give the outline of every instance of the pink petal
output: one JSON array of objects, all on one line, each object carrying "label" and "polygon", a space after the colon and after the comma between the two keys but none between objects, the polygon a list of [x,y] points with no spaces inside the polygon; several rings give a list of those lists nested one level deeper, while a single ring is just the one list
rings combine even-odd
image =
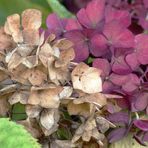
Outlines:
[{"label": "pink petal", "polygon": [[86,12],[90,21],[92,22],[92,24],[94,27],[97,26],[98,22],[99,22],[103,19],[104,15],[105,4],[105,0],[92,0],[87,6],[86,8]]},{"label": "pink petal", "polygon": [[108,50],[107,49],[107,45],[106,44],[107,42],[105,38],[101,35],[97,34],[98,35],[95,35],[92,37],[90,43],[91,41],[90,46],[90,51],[95,57],[99,57],[106,54]]},{"label": "pink petal", "polygon": [[137,57],[136,53],[130,53],[132,54],[128,54],[126,57],[126,61],[132,70],[136,70],[139,66],[140,64],[138,60],[137,61]]},{"label": "pink petal", "polygon": [[78,19],[72,19],[72,18],[68,20],[65,28],[67,31],[74,30],[82,30],[82,26],[80,24],[77,20]]},{"label": "pink petal", "polygon": [[88,28],[96,28],[96,27],[98,24],[103,18],[105,3],[105,1],[103,0],[93,0],[87,5],[86,9],[82,8],[77,14],[77,17],[80,23],[84,26]]},{"label": "pink petal", "polygon": [[134,35],[127,29],[119,22],[117,21],[112,21],[110,22],[106,24],[105,23],[103,34],[104,32],[104,34],[107,38],[109,43],[113,45],[114,47],[119,48],[119,47],[126,48],[134,47]]},{"label": "pink petal", "polygon": [[108,6],[106,7],[105,18],[107,23],[113,20],[117,20],[125,26],[128,27],[131,23],[131,18],[129,12],[125,10],[118,10],[110,6]]},{"label": "pink petal", "polygon": [[138,59],[140,63],[146,65],[144,64],[148,64],[148,35],[144,34],[140,34],[135,37],[135,41],[136,45],[135,46],[137,53]]},{"label": "pink petal", "polygon": [[126,62],[124,58],[124,56],[120,56],[120,57],[113,59],[114,60],[113,63],[112,67],[112,71],[118,74],[124,75],[127,74],[131,73],[132,71],[128,64]]},{"label": "pink petal", "polygon": [[137,89],[140,84],[140,81],[139,77],[135,74],[129,74],[128,79],[128,80],[124,85],[123,83],[122,88],[124,91],[131,92]]},{"label": "pink petal", "polygon": [[147,93],[143,93],[138,96],[137,97],[135,104],[134,104],[136,109],[139,111],[143,111],[145,108],[146,110],[146,108],[148,104],[148,94]]},{"label": "pink petal", "polygon": [[100,58],[96,58],[93,62],[93,67],[100,69],[102,72],[101,71],[101,76],[106,77],[104,76],[108,76],[111,70],[111,67],[109,62],[105,59]]},{"label": "pink petal", "polygon": [[119,86],[121,86],[127,82],[129,78],[129,75],[117,75],[119,74],[112,73],[110,76],[110,78],[111,82]]}]

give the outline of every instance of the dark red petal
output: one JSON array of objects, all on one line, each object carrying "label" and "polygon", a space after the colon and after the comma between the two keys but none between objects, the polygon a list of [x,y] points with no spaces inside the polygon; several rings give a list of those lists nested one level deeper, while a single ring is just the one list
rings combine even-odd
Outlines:
[{"label": "dark red petal", "polygon": [[101,35],[97,34],[99,35],[95,35],[92,37],[90,43],[91,41],[90,46],[90,51],[95,57],[99,57],[106,54],[108,50],[107,49],[107,43],[106,45],[107,42],[105,38]]},{"label": "dark red petal", "polygon": [[129,122],[129,117],[128,113],[124,112],[116,112],[118,113],[109,114],[111,115],[107,116],[107,119],[112,122],[116,124],[128,124]]},{"label": "dark red petal", "polygon": [[109,62],[108,61],[108,60],[100,58],[96,58],[93,62],[93,67],[100,69],[101,69],[102,73],[101,71],[101,76],[105,77],[108,76],[111,70],[111,67]]},{"label": "dark red petal", "polygon": [[107,136],[110,143],[114,143],[114,142],[118,141],[123,138],[126,134],[127,129],[124,127],[116,129],[115,129],[108,134],[108,136]]},{"label": "dark red petal", "polygon": [[143,111],[145,108],[146,110],[146,108],[148,105],[148,94],[146,93],[140,93],[142,94],[138,95],[135,103],[135,108],[139,111]]},{"label": "dark red petal", "polygon": [[146,131],[147,133],[148,129],[148,120],[136,120],[132,123],[134,123],[134,125],[143,131]]},{"label": "dark red petal", "polygon": [[106,24],[105,23],[104,32],[103,30],[104,35],[108,38],[108,42],[114,46],[114,47],[119,48],[119,47],[126,48],[134,47],[134,35],[127,29],[119,22],[117,21],[112,21],[110,22]]},{"label": "dark red petal", "polygon": [[137,59],[137,54],[135,53],[130,53],[132,54],[128,54],[126,57],[126,61],[132,70],[136,70],[139,66],[140,64],[138,60]]}]

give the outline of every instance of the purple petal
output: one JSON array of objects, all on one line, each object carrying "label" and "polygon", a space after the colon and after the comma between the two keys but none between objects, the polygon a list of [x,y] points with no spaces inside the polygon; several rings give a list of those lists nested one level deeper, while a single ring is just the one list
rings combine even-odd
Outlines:
[{"label": "purple petal", "polygon": [[77,20],[78,19],[69,19],[67,22],[65,29],[68,31],[73,30],[82,30],[82,26],[80,24]]},{"label": "purple petal", "polygon": [[104,32],[104,35],[108,38],[108,42],[114,46],[114,47],[119,48],[119,47],[126,48],[134,47],[134,35],[131,33],[133,32],[131,32],[122,25],[124,24],[122,24],[117,21],[112,21],[110,22],[105,24],[103,34]]},{"label": "purple petal", "polygon": [[114,142],[118,141],[123,138],[126,134],[127,129],[123,127],[124,128],[121,128],[115,129],[108,134],[108,139],[110,143],[114,143]]},{"label": "purple petal", "polygon": [[57,35],[60,35],[63,31],[64,33],[65,25],[65,20],[62,20],[54,13],[49,15],[48,16],[46,20],[46,24],[49,30]]},{"label": "purple petal", "polygon": [[125,10],[118,10],[110,6],[108,6],[106,7],[105,18],[107,23],[113,20],[117,20],[125,26],[128,27],[131,23],[131,18],[129,12]]},{"label": "purple petal", "polygon": [[105,82],[104,80],[103,87],[103,92],[106,93],[111,93],[112,91],[117,89],[118,87],[108,80],[106,80]]},{"label": "purple petal", "polygon": [[70,31],[64,34],[64,37],[68,38],[68,39],[74,43],[75,56],[75,60],[76,62],[80,62],[85,60],[87,59],[89,55],[89,51],[88,46],[86,41],[85,43],[85,36],[80,32],[82,31],[76,30],[74,31]]},{"label": "purple petal", "polygon": [[119,86],[121,86],[127,82],[129,78],[129,75],[117,75],[119,74],[112,73],[110,76],[110,78],[111,82]]},{"label": "purple petal", "polygon": [[145,108],[146,110],[146,108],[148,104],[148,93],[140,93],[142,94],[138,95],[135,103],[135,108],[139,111],[143,111]]},{"label": "purple petal", "polygon": [[136,53],[130,53],[132,54],[128,54],[126,57],[126,61],[132,70],[136,70],[139,66],[140,64],[138,60],[137,61],[137,57]]},{"label": "purple petal", "polygon": [[126,62],[124,56],[120,56],[116,58],[113,58],[112,64],[113,63],[112,67],[112,71],[118,74],[125,75],[126,74],[130,74],[132,71],[128,64]]},{"label": "purple petal", "polygon": [[138,76],[135,74],[130,74],[128,78],[128,80],[122,87],[123,90],[127,92],[131,92],[137,89],[140,84],[140,80]]},{"label": "purple petal", "polygon": [[147,141],[148,143],[148,132],[146,132],[143,137],[143,141]]},{"label": "purple petal", "polygon": [[132,123],[134,123],[134,125],[143,131],[146,131],[147,133],[148,129],[148,120],[136,120]]},{"label": "purple petal", "polygon": [[107,48],[107,44],[105,43],[107,43],[106,39],[101,35],[97,34],[92,37],[90,43],[91,41],[90,46],[90,51],[95,57],[99,57],[106,54],[108,52]]},{"label": "purple petal", "polygon": [[129,117],[128,113],[124,112],[116,112],[118,113],[109,114],[111,115],[107,116],[107,119],[112,122],[116,124],[128,124],[129,122]]},{"label": "purple petal", "polygon": [[101,71],[101,76],[106,77],[104,76],[108,76],[111,70],[111,67],[109,62],[108,61],[108,60],[100,58],[96,58],[93,62],[93,67],[100,69],[102,72]]},{"label": "purple petal", "polygon": [[86,9],[82,8],[77,14],[77,17],[80,23],[84,26],[88,28],[96,28],[96,27],[98,24],[103,18],[105,3],[105,1],[103,0],[93,0],[87,5]]},{"label": "purple petal", "polygon": [[136,36],[135,39],[136,45],[135,46],[137,53],[138,59],[140,63],[146,65],[144,64],[148,64],[148,35],[144,34],[140,34]]}]

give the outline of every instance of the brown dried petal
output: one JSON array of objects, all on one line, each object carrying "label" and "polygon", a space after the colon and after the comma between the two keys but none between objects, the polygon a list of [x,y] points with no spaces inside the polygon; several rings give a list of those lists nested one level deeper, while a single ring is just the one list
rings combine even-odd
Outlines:
[{"label": "brown dried petal", "polygon": [[90,104],[86,103],[78,104],[74,104],[72,100],[69,104],[68,102],[67,110],[68,108],[68,113],[71,115],[81,115],[85,117],[88,117],[89,116],[91,111],[90,110]]},{"label": "brown dried petal", "polygon": [[30,104],[26,105],[26,113],[29,118],[34,118],[38,117],[42,109],[41,107],[36,105],[37,106],[33,105],[28,105]]},{"label": "brown dried petal", "polygon": [[73,43],[67,39],[62,39],[58,40],[54,46],[60,48],[58,49],[63,50],[71,48],[73,45]]},{"label": "brown dried petal", "polygon": [[54,88],[44,90],[32,91],[31,90],[31,95],[29,96],[28,103],[34,105],[39,105],[44,108],[58,108],[60,102],[59,99],[60,99],[59,96],[60,92],[64,89],[61,87],[58,87]]},{"label": "brown dried petal", "polygon": [[7,95],[3,96],[0,96],[0,116],[6,116],[10,108],[10,106],[7,100],[9,96]]},{"label": "brown dried petal", "polygon": [[43,84],[45,80],[46,82],[47,78],[47,75],[41,71],[37,69],[32,69],[34,70],[31,70],[30,74],[28,78],[28,79],[32,85],[38,85],[36,86]]},{"label": "brown dried petal", "polygon": [[87,94],[83,96],[82,95],[79,99],[75,99],[74,102],[76,104],[82,103],[85,102],[92,103],[98,105],[100,107],[101,107],[107,104],[106,97],[101,93],[96,93],[94,94]]},{"label": "brown dried petal", "polygon": [[0,29],[0,52],[2,53],[6,52],[3,50],[7,50],[13,48],[15,45],[10,36],[8,35],[4,32],[4,28],[2,26]]},{"label": "brown dried petal", "polygon": [[29,95],[29,92],[25,91],[19,91],[21,92],[16,92],[8,99],[10,100],[8,100],[11,105],[15,104],[19,102],[22,104],[27,104],[28,99]]},{"label": "brown dried petal", "polygon": [[72,75],[73,88],[81,90],[87,93],[96,93],[102,91],[102,83],[99,70],[95,68],[87,66],[86,64],[82,63],[80,63],[80,64],[76,66],[77,67],[73,70]]},{"label": "brown dried petal", "polygon": [[13,38],[16,43],[23,42],[23,39],[22,34],[20,30],[20,16],[18,14],[14,14],[12,15],[7,17],[7,21],[5,25],[5,32],[12,35]]},{"label": "brown dried petal", "polygon": [[25,9],[27,10],[23,11],[22,16],[22,23],[23,29],[31,29],[38,30],[40,28],[42,20],[42,15],[40,11],[35,9]]}]

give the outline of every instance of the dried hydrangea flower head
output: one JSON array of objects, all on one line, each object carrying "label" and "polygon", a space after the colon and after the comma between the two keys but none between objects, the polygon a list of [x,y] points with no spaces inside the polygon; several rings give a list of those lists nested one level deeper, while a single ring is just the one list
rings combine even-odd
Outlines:
[{"label": "dried hydrangea flower head", "polygon": [[[107,103],[107,98],[113,96],[102,94],[102,87],[101,72],[96,68],[90,67],[84,63],[79,63],[79,64],[72,62],[75,57],[75,55],[72,42],[64,38],[57,40],[55,34],[50,34],[46,40],[43,33],[39,36],[39,29],[41,25],[41,15],[40,11],[33,9],[26,9],[21,16],[22,20],[20,23],[20,17],[17,13],[8,17],[4,27],[5,33],[8,38],[2,40],[7,46],[2,47],[5,51],[12,41],[16,46],[3,55],[3,61],[0,59],[3,64],[0,68],[0,98],[5,99],[0,106],[4,105],[8,109],[4,111],[7,112],[9,109],[8,105],[13,105],[19,102],[19,103],[24,104],[26,109],[27,119],[19,122],[25,126],[27,130],[31,132],[33,136],[37,138],[47,136],[53,139],[53,134],[57,131],[61,121],[61,110],[65,107],[69,115],[75,115],[82,118],[82,121],[77,123],[76,125],[70,124],[70,128],[77,125],[77,130],[72,132],[73,138],[69,141],[72,145],[76,145],[80,137],[85,141],[89,142],[93,138],[97,139],[98,144],[103,144],[102,141],[105,137],[104,133],[113,125],[103,117],[103,113],[102,109]],[[0,110],[0,115],[5,115],[5,113]],[[74,110],[76,106],[77,110]]]}]

